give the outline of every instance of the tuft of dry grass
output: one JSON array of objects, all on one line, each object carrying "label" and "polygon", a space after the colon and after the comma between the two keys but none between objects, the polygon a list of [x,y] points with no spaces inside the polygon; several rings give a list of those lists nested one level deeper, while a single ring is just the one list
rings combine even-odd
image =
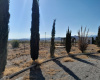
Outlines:
[{"label": "tuft of dry grass", "polygon": [[64,51],[61,51],[61,54],[66,54],[68,52]]},{"label": "tuft of dry grass", "polygon": [[58,57],[60,56],[55,53],[53,57],[50,56],[50,53],[47,57],[47,59],[49,59]]},{"label": "tuft of dry grass", "polygon": [[86,55],[79,55],[81,56],[76,56],[77,58],[86,59],[89,57]]},{"label": "tuft of dry grass", "polygon": [[32,76],[24,76],[23,80],[35,80],[36,78]]},{"label": "tuft of dry grass", "polygon": [[11,68],[6,68],[3,74],[5,75],[3,76],[7,76],[17,72],[23,69],[20,67],[9,67]]},{"label": "tuft of dry grass", "polygon": [[30,80],[30,76],[24,76],[23,80]]},{"label": "tuft of dry grass", "polygon": [[44,61],[46,61],[44,59],[40,59],[33,61],[31,58],[31,60],[23,64],[22,67],[25,68],[31,66],[33,64],[40,64]]},{"label": "tuft of dry grass", "polygon": [[54,75],[62,70],[53,69],[49,69],[49,71],[48,69],[46,73],[50,75]]},{"label": "tuft of dry grass", "polygon": [[13,63],[13,65],[19,66],[23,61],[24,63],[24,60],[19,60],[11,62]]},{"label": "tuft of dry grass", "polygon": [[31,60],[27,62],[22,65],[23,68],[29,67],[31,64],[32,66],[33,60]]},{"label": "tuft of dry grass", "polygon": [[38,59],[34,61],[33,64],[40,64],[46,60],[43,59]]},{"label": "tuft of dry grass", "polygon": [[65,58],[63,58],[62,61],[65,62],[74,62],[75,60],[71,58],[67,57]]},{"label": "tuft of dry grass", "polygon": [[45,54],[49,51],[45,50],[40,50],[39,53],[41,54]]}]

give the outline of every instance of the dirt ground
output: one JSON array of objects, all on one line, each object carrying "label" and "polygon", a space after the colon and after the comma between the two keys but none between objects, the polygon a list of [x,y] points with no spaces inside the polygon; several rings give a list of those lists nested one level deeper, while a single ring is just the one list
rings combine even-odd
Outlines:
[{"label": "dirt ground", "polygon": [[[68,63],[69,65],[69,61],[71,63],[78,61],[77,60],[83,59],[81,60],[86,59],[86,60],[90,59],[90,57],[85,55],[83,56],[78,56],[74,58],[66,58],[60,59],[60,62],[59,62],[59,60],[49,62],[42,65],[41,65],[36,73],[36,74],[31,71],[34,71],[32,68],[30,72],[29,70],[24,73],[22,73],[22,74],[24,78],[22,79],[18,79],[21,80],[29,80],[28,77],[33,74],[34,75],[35,75],[39,72],[40,75],[39,75],[41,79],[38,79],[36,80],[71,80],[73,80],[68,78],[68,79],[65,77],[65,79],[64,79],[63,74],[67,75],[68,77],[68,72],[62,72],[62,69],[57,67],[58,62],[60,64],[61,61],[62,64]],[[32,61],[30,55],[30,47],[29,43],[25,43],[25,50],[24,52],[24,48],[23,44],[20,43],[20,44],[19,48],[13,49],[12,48],[11,44],[8,44],[8,52],[7,63],[6,68],[4,74],[6,76],[8,76],[25,68],[31,65],[32,63]],[[41,43],[40,42],[39,58],[39,60],[40,62],[50,59],[50,43],[45,43],[47,44]],[[100,48],[95,45],[91,44],[89,44],[87,50],[86,49],[85,53],[96,53],[99,49],[100,51]],[[66,55],[68,55],[65,49],[66,48],[56,48],[55,51],[55,56],[58,57]],[[76,45],[72,46],[72,48],[70,54],[75,54],[80,53],[82,52],[78,49],[78,45]],[[53,79],[52,78],[52,74],[53,75],[56,74],[56,78],[53,77]],[[16,77],[17,78],[21,78],[21,74]],[[100,56],[100,54],[96,54],[93,56]],[[45,77],[42,76],[42,79],[41,76],[41,75],[42,73]],[[57,78],[57,76],[60,76],[60,78],[58,79]],[[32,80],[35,80],[37,79],[34,79],[32,77]],[[16,78],[12,79],[12,80],[16,80],[14,79]],[[58,44],[57,44],[55,45],[60,45]],[[61,64],[60,67],[62,66]],[[62,73],[59,73],[60,72]],[[58,73],[60,74],[57,74]]]}]

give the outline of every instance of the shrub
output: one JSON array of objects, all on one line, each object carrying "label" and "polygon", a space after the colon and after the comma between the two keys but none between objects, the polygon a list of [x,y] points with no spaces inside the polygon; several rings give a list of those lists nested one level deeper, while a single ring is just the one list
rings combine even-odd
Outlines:
[{"label": "shrub", "polygon": [[78,35],[79,39],[78,43],[78,47],[82,52],[83,53],[86,49],[88,45],[87,42],[87,37],[88,39],[87,35],[88,37],[89,28],[86,35],[86,27],[83,33],[82,28],[81,26],[81,33],[79,29]]},{"label": "shrub", "polygon": [[18,48],[19,46],[19,41],[18,40],[14,40],[11,42],[12,48]]},{"label": "shrub", "polygon": [[68,30],[66,34],[66,43],[65,44],[67,53],[69,54],[69,53],[71,49],[71,30],[70,32],[68,27]]}]

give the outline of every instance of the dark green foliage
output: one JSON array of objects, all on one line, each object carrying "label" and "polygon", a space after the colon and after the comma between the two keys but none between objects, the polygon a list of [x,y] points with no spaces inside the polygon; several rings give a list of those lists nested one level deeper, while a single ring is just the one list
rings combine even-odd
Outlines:
[{"label": "dark green foliage", "polygon": [[12,41],[11,42],[12,48],[18,48],[19,46],[19,41],[18,40],[14,40]]},{"label": "dark green foliage", "polygon": [[50,52],[50,56],[53,57],[54,57],[55,45],[55,41],[54,43],[55,37],[55,24],[56,20],[54,20],[53,25],[51,36],[51,41]]},{"label": "dark green foliage", "polygon": [[66,34],[66,40],[65,44],[67,53],[69,54],[69,53],[71,49],[71,30],[70,32],[68,27],[68,30]]},{"label": "dark green foliage", "polygon": [[7,48],[8,36],[9,30],[8,29],[8,25],[10,16],[9,11],[9,0],[0,0],[0,73],[1,75],[3,71],[4,71],[6,63],[7,57]]},{"label": "dark green foliage", "polygon": [[95,41],[93,37],[92,38],[92,44],[95,44]]},{"label": "dark green foliage", "polygon": [[100,25],[98,29],[98,34],[96,38],[96,43],[100,48]]},{"label": "dark green foliage", "polygon": [[32,16],[31,29],[31,37],[30,44],[31,52],[30,50],[31,58],[34,60],[38,59],[39,49],[39,5],[37,0],[33,0],[32,12]]}]

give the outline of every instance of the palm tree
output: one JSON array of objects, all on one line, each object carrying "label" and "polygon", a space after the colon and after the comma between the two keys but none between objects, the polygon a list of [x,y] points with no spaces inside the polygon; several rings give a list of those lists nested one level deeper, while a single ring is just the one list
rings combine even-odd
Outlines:
[{"label": "palm tree", "polygon": [[31,37],[30,44],[31,52],[30,50],[31,58],[34,60],[38,59],[39,49],[39,5],[37,0],[33,0],[32,13],[32,17],[31,30]]},{"label": "palm tree", "polygon": [[2,74],[2,73],[5,69],[6,62],[7,58],[7,49],[8,35],[8,31],[9,33],[8,26],[10,16],[9,11],[9,0],[0,0],[0,74]]}]

